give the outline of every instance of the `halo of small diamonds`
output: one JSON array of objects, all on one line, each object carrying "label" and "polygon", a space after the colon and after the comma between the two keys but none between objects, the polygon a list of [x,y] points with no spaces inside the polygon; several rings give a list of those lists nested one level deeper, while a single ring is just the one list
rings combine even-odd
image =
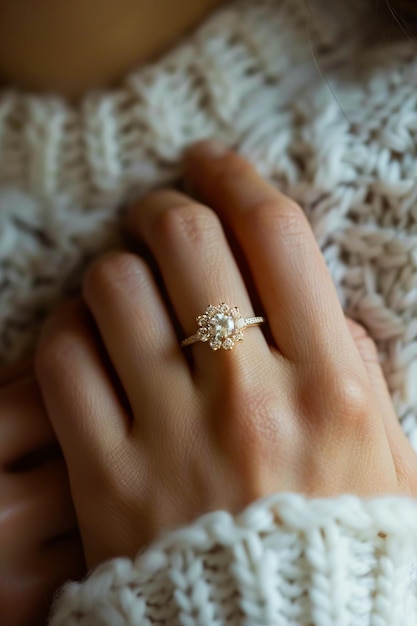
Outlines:
[{"label": "halo of small diamonds", "polygon": [[244,322],[242,318],[238,307],[230,307],[225,302],[217,306],[209,305],[204,314],[197,317],[198,331],[199,340],[203,342],[209,342],[210,347],[215,351],[220,349],[229,350],[233,349],[235,344],[243,340],[243,334]]}]

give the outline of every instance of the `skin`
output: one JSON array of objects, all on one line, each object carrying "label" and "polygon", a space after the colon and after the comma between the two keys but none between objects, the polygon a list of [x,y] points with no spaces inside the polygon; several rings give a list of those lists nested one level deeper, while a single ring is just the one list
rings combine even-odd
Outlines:
[{"label": "skin", "polygon": [[[374,345],[362,327],[344,318],[322,258],[299,207],[261,180],[249,165],[230,153],[214,159],[195,150],[187,159],[188,182],[202,201],[169,190],[152,193],[133,208],[125,226],[135,248],[146,242],[159,265],[184,336],[195,332],[195,314],[227,297],[240,304],[245,315],[264,310],[271,326],[247,330],[243,344],[232,353],[212,353],[206,344],[180,351],[173,323],[147,263],[133,253],[115,252],[96,261],[85,277],[82,298],[61,306],[46,323],[36,357],[41,394],[30,363],[19,364],[0,377],[0,607],[7,626],[36,626],[45,622],[51,594],[67,578],[79,579],[85,574],[84,547],[88,568],[114,555],[132,555],[161,531],[190,521],[205,511],[222,508],[237,512],[256,497],[288,488],[317,496],[342,492],[416,494],[415,456],[398,426]],[[224,238],[223,228],[240,243],[245,255],[236,259]],[[74,514],[66,470],[55,436],[60,441],[68,470],[78,521]],[[32,457],[32,461],[22,472],[22,460]],[[126,397],[133,411],[126,412]],[[77,533],[79,522],[83,543]]]},{"label": "skin", "polygon": [[38,385],[32,373],[15,371],[0,386],[0,605],[1,621],[9,626],[43,626],[54,590],[68,578],[82,576],[85,570],[84,557],[78,531],[78,527],[69,489],[66,467],[41,398]]},{"label": "skin", "polygon": [[[331,278],[302,209],[260,178],[249,164],[235,154],[203,143],[187,155],[188,181],[198,193],[199,201],[170,189],[151,193],[136,205],[129,216],[128,229],[137,246],[147,245],[167,290],[163,296],[149,264],[133,252],[114,252],[93,263],[83,283],[83,301],[74,301],[58,309],[44,328],[36,357],[36,370],[48,412],[65,457],[88,566],[117,555],[134,555],[163,531],[189,522],[204,512],[223,508],[235,513],[256,498],[280,491],[293,491],[315,496],[331,496],[347,492],[367,496],[390,493],[417,496],[417,459],[396,418],[378,362],[375,349],[363,329],[345,319]],[[248,328],[243,343],[230,352],[213,352],[202,342],[185,351],[180,348],[173,316],[183,337],[195,333],[197,314],[227,298],[232,305],[239,304],[246,317],[262,310],[268,319],[268,328]],[[242,252],[237,259],[228,241],[237,241]]]},{"label": "skin", "polygon": [[[9,626],[33,626],[44,624],[52,593],[65,579],[81,577],[85,572],[85,562],[68,484],[67,472],[33,375],[33,364],[28,362],[0,370],[0,590],[1,620]],[[0,0],[0,83],[43,92],[54,92],[76,100],[88,89],[112,86],[132,68],[161,54],[220,4],[221,0],[115,0],[73,0],[45,0],[35,3],[28,0]],[[22,470],[17,470],[28,457],[33,461]]]},{"label": "skin", "polygon": [[37,3],[30,0],[0,0],[0,78],[2,82],[30,90],[56,92],[71,98],[78,98],[88,89],[111,86],[140,62],[151,60],[177,42],[184,34],[203,20],[210,11],[221,4],[223,0],[102,0],[43,0]]},{"label": "skin", "polygon": [[[321,495],[345,490],[363,493],[392,491],[415,494],[415,458],[397,424],[373,344],[362,328],[348,320],[341,335],[350,338],[350,348],[367,372],[369,386],[365,389],[347,376],[341,385],[336,362],[329,366],[317,335],[319,373],[334,383],[316,399],[310,388],[321,388],[310,369],[277,348],[275,333],[269,347],[260,329],[251,329],[236,355],[207,354],[207,346],[194,346],[184,359],[148,267],[135,256],[115,254],[94,264],[84,284],[84,300],[60,309],[47,324],[37,356],[38,370],[50,414],[49,418],[30,363],[0,374],[0,600],[2,619],[10,626],[43,625],[51,595],[63,580],[84,575],[85,564],[64,463],[49,423],[50,418],[64,450],[89,567],[112,555],[133,554],[164,528],[189,521],[201,512],[222,506],[236,512],[255,497],[286,487]],[[40,4],[24,0],[0,0],[0,81],[6,85],[59,94],[77,100],[86,90],[114,85],[129,69],[164,52],[223,0],[104,0],[97,11],[96,0],[44,0]],[[173,353],[154,352],[149,401],[145,412],[127,372],[120,378],[134,411],[126,414],[116,382],[101,359],[105,345],[116,368],[121,356],[110,345],[110,334],[116,342],[132,315],[132,302],[144,302],[149,294],[165,337]],[[187,232],[210,249],[201,210],[192,199],[165,194],[150,196],[134,209],[128,226],[134,239],[143,242],[157,223],[168,224],[167,265],[179,257],[178,223],[182,223],[180,204],[190,227]],[[231,194],[229,210],[209,188],[216,169],[205,159],[189,159],[188,176],[213,215],[243,242],[248,262],[251,237],[241,233],[230,212],[231,206],[245,222],[243,200]],[[184,335],[195,331],[194,313],[203,310],[209,297],[226,297],[213,291],[193,300],[186,284],[174,284],[165,271],[166,280],[193,303],[181,315]],[[113,326],[96,311],[99,301],[110,307],[119,285],[132,283],[132,301],[123,302]],[[162,373],[174,377],[180,393],[190,392],[187,401],[167,392],[163,412],[156,402],[165,383]],[[230,194],[236,186],[235,160],[229,154],[221,190]],[[251,309],[244,285],[253,282],[242,272],[239,291],[226,291]],[[240,162],[237,170],[252,191],[265,189]],[[90,398],[81,376],[95,382],[97,404],[91,413],[85,412]],[[189,280],[188,265],[201,271],[191,244],[185,257],[184,279]],[[291,394],[279,396],[269,393],[277,381],[287,380]],[[365,463],[373,454],[380,464],[371,485]],[[68,362],[61,361],[58,350],[70,335],[73,339]],[[164,445],[173,453],[170,465],[154,441],[165,431]],[[214,469],[209,491],[199,488],[207,480],[206,459],[212,459]],[[332,413],[342,399],[345,410],[335,429]],[[271,313],[279,311],[291,278],[280,286],[280,297]],[[152,478],[138,486],[131,478],[138,469]],[[154,337],[138,337],[149,350],[159,344]],[[253,361],[257,353],[263,366],[254,381]],[[133,367],[138,381],[147,371],[133,359]],[[269,221],[259,220],[252,234],[269,229]],[[167,507],[166,491],[174,491],[177,505]],[[320,466],[324,445],[333,465]],[[266,277],[256,272],[259,294],[269,290],[261,287]],[[106,416],[107,438],[102,438],[101,416]],[[215,403],[219,394],[226,394],[226,408]],[[365,455],[364,473],[350,471],[360,463]],[[84,351],[88,358],[82,369],[77,356]],[[229,491],[222,489],[231,475],[236,476]],[[103,512],[103,524],[98,535],[96,519]],[[279,475],[274,471],[277,457],[282,459]],[[286,418],[276,423],[277,406]],[[190,281],[197,295],[202,283]],[[199,401],[191,392],[197,390],[206,399]],[[99,339],[90,319],[100,325]],[[196,443],[195,456],[184,454]],[[22,459],[33,459],[22,472]],[[112,422],[107,407],[116,407]],[[325,342],[336,329],[330,324]],[[152,251],[159,259],[161,244]],[[194,470],[201,481],[189,479]],[[269,400],[264,407],[260,401],[265,394]],[[290,328],[287,338],[297,342]],[[137,532],[137,516],[144,521]],[[148,319],[149,311],[141,309],[140,314]],[[220,371],[228,384],[223,389]],[[354,448],[358,463],[351,463]],[[141,380],[141,393],[149,381]],[[295,208],[288,198],[282,204]],[[381,469],[381,458],[390,461]],[[147,435],[139,434],[138,423]],[[164,418],[155,423],[155,414]]]},{"label": "skin", "polygon": [[[25,362],[0,371],[0,620],[10,626],[36,626],[44,623],[52,594],[64,580],[85,575],[85,561],[69,489],[66,468],[45,410],[33,372],[33,363]],[[220,4],[222,0],[104,0],[99,3],[95,0],[45,0],[35,3],[28,0],[0,0],[0,84],[44,92],[53,92],[76,100],[88,89],[112,86],[132,68],[161,54]]]}]

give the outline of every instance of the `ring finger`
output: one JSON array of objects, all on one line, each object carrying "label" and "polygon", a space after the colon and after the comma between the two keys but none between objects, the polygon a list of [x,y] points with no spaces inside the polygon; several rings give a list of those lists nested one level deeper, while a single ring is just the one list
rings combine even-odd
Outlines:
[{"label": "ring finger", "polygon": [[[196,333],[196,316],[203,313],[209,304],[216,306],[224,301],[232,307],[238,306],[243,317],[250,317],[254,314],[247,290],[218,218],[208,207],[198,204],[188,197],[175,191],[167,190],[153,193],[144,198],[132,211],[129,221],[130,231],[148,246],[155,258],[162,273],[170,300],[173,304],[180,323],[187,336]],[[264,352],[269,349],[260,330],[253,329],[245,337],[245,341],[250,342],[251,357],[255,357],[253,350]],[[199,349],[195,356],[202,363],[207,363],[207,352]]]}]

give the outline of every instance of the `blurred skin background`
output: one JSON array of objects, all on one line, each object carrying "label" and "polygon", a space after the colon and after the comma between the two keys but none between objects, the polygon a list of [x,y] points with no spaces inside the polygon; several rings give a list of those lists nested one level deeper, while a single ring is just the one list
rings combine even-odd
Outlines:
[{"label": "blurred skin background", "polygon": [[[0,87],[10,86],[38,92],[54,92],[75,100],[89,89],[111,87],[130,70],[142,62],[151,60],[167,50],[186,34],[206,18],[210,11],[229,0],[37,0],[0,0]],[[384,0],[376,4],[377,12],[388,17],[382,35],[387,38],[392,27],[411,37],[416,35],[417,0]],[[371,2],[375,0],[352,0],[348,3],[332,3],[325,0],[308,0],[308,9],[326,6],[326,13],[336,11],[343,20],[343,12],[354,11],[356,3]]]},{"label": "blurred skin background", "polygon": [[206,17],[208,13],[226,0],[38,0],[0,0],[0,73],[1,87],[8,85],[28,90],[59,93],[75,100],[90,88],[110,87],[140,62],[151,60],[165,51]]}]

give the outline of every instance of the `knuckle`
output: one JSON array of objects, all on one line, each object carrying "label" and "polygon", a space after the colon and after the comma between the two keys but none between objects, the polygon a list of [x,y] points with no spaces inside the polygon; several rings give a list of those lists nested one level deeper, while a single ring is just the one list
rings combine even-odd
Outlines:
[{"label": "knuckle", "polygon": [[43,337],[39,343],[35,356],[35,370],[37,375],[41,378],[45,375],[56,374],[67,369],[72,359],[75,349],[74,340],[73,336],[67,333],[63,327],[61,333],[57,327],[54,331],[48,332],[47,336]]},{"label": "knuckle", "polygon": [[89,320],[86,308],[81,298],[77,297],[62,303],[55,308],[44,323],[36,348],[34,356],[34,366],[35,372],[40,378],[43,373],[48,374],[48,379],[58,377],[64,372],[66,377],[72,373],[72,369],[79,359],[80,351],[80,341],[89,325]]},{"label": "knuckle", "polygon": [[217,237],[221,227],[219,220],[212,210],[202,205],[190,203],[184,203],[160,212],[153,222],[151,235],[163,245],[179,244],[194,248],[198,248]]},{"label": "knuckle", "polygon": [[246,213],[245,220],[245,227],[252,233],[256,233],[262,237],[267,233],[284,239],[299,237],[308,232],[306,218],[301,208],[294,202],[290,199],[284,198],[276,198],[272,196],[255,205]]},{"label": "knuckle", "polygon": [[370,391],[368,385],[362,380],[355,376],[347,376],[335,386],[330,394],[329,401],[330,408],[337,418],[338,415],[342,421],[347,424],[349,423],[356,424],[359,422],[365,422],[372,412],[372,408],[370,400]]},{"label": "knuckle", "polygon": [[130,291],[129,287],[136,288],[138,284],[144,277],[148,273],[144,261],[132,254],[125,252],[114,252],[105,255],[93,263],[88,270],[84,279],[83,288],[84,295],[89,296],[99,296],[106,295],[116,287],[121,287],[126,291]]},{"label": "knuckle", "polygon": [[234,153],[230,152],[221,157],[213,167],[210,182],[216,185],[220,190],[224,187],[229,187],[231,183],[239,183],[239,181],[249,175],[253,174],[253,168],[252,164]]},{"label": "knuckle", "polygon": [[379,362],[378,353],[375,343],[363,326],[352,320],[348,319],[347,322],[349,330],[358,350],[361,357],[364,362],[377,363]]}]

